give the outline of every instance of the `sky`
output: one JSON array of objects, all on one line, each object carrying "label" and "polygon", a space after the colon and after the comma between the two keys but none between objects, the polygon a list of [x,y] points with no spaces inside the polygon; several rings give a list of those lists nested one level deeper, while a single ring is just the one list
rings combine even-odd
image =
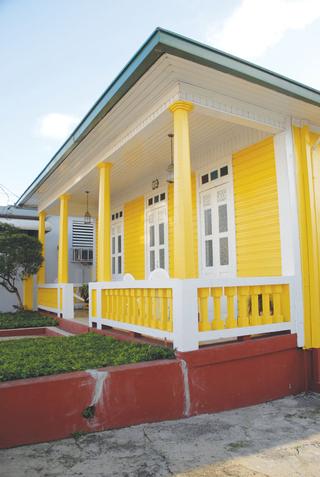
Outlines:
[{"label": "sky", "polygon": [[117,0],[0,0],[0,206],[12,203],[21,195],[47,163],[98,98],[157,26],[171,30],[248,60],[320,90],[320,0]]}]

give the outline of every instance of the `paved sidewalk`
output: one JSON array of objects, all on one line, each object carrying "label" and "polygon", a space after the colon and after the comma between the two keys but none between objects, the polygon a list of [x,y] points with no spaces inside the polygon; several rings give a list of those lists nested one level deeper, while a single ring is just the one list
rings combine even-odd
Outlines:
[{"label": "paved sidewalk", "polygon": [[118,430],[86,435],[60,441],[0,451],[0,477],[6,477],[67,476],[88,477],[163,477],[167,476],[186,477],[269,477],[318,477],[320,473],[320,395],[310,394],[287,398],[252,407],[217,414],[197,416],[189,419],[144,425]]}]

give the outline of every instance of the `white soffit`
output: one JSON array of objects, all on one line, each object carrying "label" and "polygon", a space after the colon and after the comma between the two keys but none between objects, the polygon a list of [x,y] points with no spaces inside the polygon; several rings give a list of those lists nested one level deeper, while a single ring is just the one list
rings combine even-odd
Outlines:
[{"label": "white soffit", "polygon": [[[191,99],[197,104],[199,110],[192,113],[190,128],[194,146],[197,142],[195,135],[199,134],[198,141],[202,143],[215,136],[212,129],[227,127],[229,131],[232,124],[222,120],[218,126],[216,117],[233,119],[239,123],[239,117],[242,113],[247,121],[242,122],[243,126],[256,123],[258,128],[274,132],[278,128],[284,127],[286,120],[292,116],[309,120],[320,125],[319,108],[304,102],[222,72],[170,55],[163,55],[100,122],[81,143],[48,178],[28,202],[30,206],[43,205],[39,208],[47,207],[61,194],[76,184],[82,182],[84,177],[90,173],[100,161],[107,160],[114,163],[114,179],[117,183],[115,170],[131,167],[135,163],[128,156],[128,151],[137,150],[140,155],[142,150],[150,150],[145,171],[154,168],[163,150],[158,147],[149,147],[147,142],[158,144],[157,136],[165,136],[172,129],[172,118],[166,107],[173,101],[180,98]],[[216,113],[218,103],[222,114]],[[136,172],[130,169],[130,177]],[[118,161],[124,161],[121,167]],[[150,127],[154,123],[156,128]]]}]

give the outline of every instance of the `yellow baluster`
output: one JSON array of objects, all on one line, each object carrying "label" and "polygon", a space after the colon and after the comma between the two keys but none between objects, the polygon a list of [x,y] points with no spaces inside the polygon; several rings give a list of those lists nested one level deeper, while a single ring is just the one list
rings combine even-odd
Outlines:
[{"label": "yellow baluster", "polygon": [[273,311],[273,320],[272,318],[273,323],[280,323],[284,321],[284,318],[282,314],[281,303],[281,298],[282,286],[280,285],[273,285],[272,288]]},{"label": "yellow baluster", "polygon": [[120,288],[119,287],[118,294],[118,321],[123,321],[123,290]]},{"label": "yellow baluster", "polygon": [[283,321],[287,322],[290,321],[290,292],[289,285],[286,284],[281,286],[282,290],[281,295],[281,306],[283,317]]},{"label": "yellow baluster", "polygon": [[151,308],[150,325],[152,328],[156,328],[156,290],[154,289],[150,289],[150,294]]},{"label": "yellow baluster", "polygon": [[211,290],[211,294],[213,298],[214,304],[214,318],[212,322],[212,329],[217,330],[219,330],[224,329],[225,325],[224,322],[221,317],[221,304],[222,288],[212,288]]},{"label": "yellow baluster", "polygon": [[234,303],[234,297],[236,296],[237,292],[237,288],[235,287],[225,287],[224,290],[224,294],[227,298],[227,311],[226,328],[236,328],[237,326],[237,320],[235,316]]},{"label": "yellow baluster", "polygon": [[114,290],[115,296],[115,305],[114,312],[115,318],[113,318],[117,321],[119,321],[119,290],[117,289]]},{"label": "yellow baluster", "polygon": [[109,299],[108,302],[109,304],[107,312],[107,317],[108,319],[112,319],[113,313],[113,291],[112,289],[108,289],[107,291]]},{"label": "yellow baluster", "polygon": [[261,294],[261,290],[260,286],[252,286],[251,288],[250,286],[251,300],[251,310],[250,321],[250,325],[255,326],[261,324],[262,320],[260,316],[259,309],[259,295]]},{"label": "yellow baluster", "polygon": [[137,322],[137,310],[136,295],[136,291],[135,289],[131,289],[131,293],[132,309],[132,315],[131,322],[132,324],[136,324]]},{"label": "yellow baluster", "polygon": [[238,326],[240,327],[244,327],[249,326],[248,305],[249,291],[249,287],[247,286],[240,286],[242,287],[238,287],[238,309],[239,307],[238,316]]},{"label": "yellow baluster", "polygon": [[158,291],[158,295],[160,303],[160,319],[158,323],[158,327],[162,330],[167,330],[168,310],[167,289],[159,289]]},{"label": "yellow baluster", "polygon": [[272,322],[272,317],[270,313],[270,302],[271,286],[265,285],[261,287],[262,289],[262,323],[265,324],[271,324]]},{"label": "yellow baluster", "polygon": [[106,318],[107,310],[107,290],[101,290],[101,316],[102,318]]},{"label": "yellow baluster", "polygon": [[129,289],[125,289],[124,292],[124,322],[129,323],[129,319],[130,303],[130,291]]},{"label": "yellow baluster", "polygon": [[167,331],[173,332],[173,308],[172,293],[172,289],[167,289],[168,304],[169,318],[167,322]]},{"label": "yellow baluster", "polygon": [[199,288],[198,291],[199,312],[200,314],[199,327],[199,331],[206,331],[211,329],[211,328],[208,315],[208,304],[209,292],[209,288]]},{"label": "yellow baluster", "polygon": [[143,323],[141,311],[142,300],[141,298],[142,294],[142,290],[140,289],[136,289],[136,317],[137,321],[135,322],[139,325],[142,325]]},{"label": "yellow baluster", "polygon": [[132,323],[133,309],[133,302],[131,293],[131,289],[129,289],[128,292],[128,310],[127,323]]},{"label": "yellow baluster", "polygon": [[144,308],[145,312],[144,319],[144,326],[149,327],[150,327],[152,311],[150,293],[150,289],[144,289],[143,293],[144,299]]}]

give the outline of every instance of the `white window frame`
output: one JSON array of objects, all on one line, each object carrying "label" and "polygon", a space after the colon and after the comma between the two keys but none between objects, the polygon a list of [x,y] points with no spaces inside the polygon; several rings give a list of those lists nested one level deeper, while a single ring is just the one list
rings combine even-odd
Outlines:
[{"label": "white window frame", "polygon": [[[236,262],[236,241],[235,222],[234,199],[234,188],[232,162],[232,156],[230,156],[214,161],[214,160],[208,165],[196,171],[197,203],[198,242],[198,266],[199,277],[209,278],[230,277],[236,277],[237,273]],[[228,235],[229,266],[223,266],[217,265],[209,269],[205,267],[204,258],[204,251],[202,246],[204,242],[203,237],[202,206],[201,193],[209,190],[215,188],[222,186],[228,184],[230,191],[228,205],[230,221]],[[224,166],[228,166],[228,175],[218,178],[205,184],[201,184],[201,177],[205,174],[216,169],[221,170],[219,169]]]},{"label": "white window frame", "polygon": [[[144,196],[145,204],[144,223],[145,245],[145,276],[147,280],[150,274],[149,257],[149,239],[148,226],[147,215],[150,210],[153,211],[160,208],[164,207],[165,217],[165,232],[164,230],[165,238],[165,247],[164,245],[165,255],[166,271],[169,272],[169,264],[168,241],[169,237],[168,230],[168,187],[162,187],[151,192],[153,193],[149,193]],[[157,203],[152,205],[148,205],[149,199],[153,197],[165,193],[165,200],[160,201]]]},{"label": "white window frame", "polygon": [[[124,211],[123,206],[111,212],[111,236],[110,240],[111,266],[112,280],[122,280],[124,273]],[[114,235],[113,232],[114,228],[117,228],[119,225],[121,228],[121,254],[117,250],[118,246],[117,245],[117,239],[118,233],[115,234],[115,253],[113,253],[112,243]],[[121,273],[113,273],[113,268],[112,264],[113,262],[113,258],[115,258],[115,263],[116,271],[118,268],[118,258],[121,257]],[[122,217],[112,220],[112,215],[122,212]]]}]

